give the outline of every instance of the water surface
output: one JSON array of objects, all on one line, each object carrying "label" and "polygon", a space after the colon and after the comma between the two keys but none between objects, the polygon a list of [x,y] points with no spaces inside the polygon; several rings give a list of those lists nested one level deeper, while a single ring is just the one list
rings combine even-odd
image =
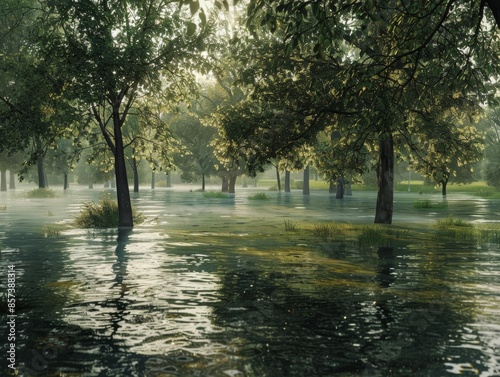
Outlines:
[{"label": "water surface", "polygon": [[[1,193],[0,202],[8,207],[0,212],[0,233],[2,292],[6,292],[7,265],[15,265],[17,276],[16,362],[21,376],[366,376],[500,376],[500,242],[496,239],[459,238],[440,233],[431,226],[437,219],[452,215],[477,224],[492,224],[499,220],[500,202],[463,196],[449,197],[447,210],[415,210],[412,203],[422,198],[414,194],[396,193],[394,224],[406,236],[378,245],[361,245],[354,241],[334,242],[311,236],[309,231],[286,232],[282,222],[289,219],[303,228],[332,221],[370,224],[373,220],[375,193],[355,193],[341,202],[323,191],[304,198],[299,191],[289,194],[266,192],[270,199],[256,202],[247,198],[258,189],[240,189],[234,198],[208,199],[201,193],[174,189],[144,190],[133,199],[136,207],[146,215],[147,221],[132,231],[66,229],[59,232],[53,224],[69,222],[79,211],[83,202],[98,199],[102,192],[74,188],[54,199],[25,199],[21,191]],[[8,370],[4,360],[0,370]]]}]

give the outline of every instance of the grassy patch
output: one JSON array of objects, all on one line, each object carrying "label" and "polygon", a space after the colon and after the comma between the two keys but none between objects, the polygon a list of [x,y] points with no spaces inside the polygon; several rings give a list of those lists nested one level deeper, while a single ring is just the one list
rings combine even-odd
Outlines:
[{"label": "grassy patch", "polygon": [[206,198],[228,198],[230,197],[227,193],[217,192],[204,192],[203,195]]},{"label": "grassy patch", "polygon": [[39,188],[31,190],[25,193],[26,198],[54,198],[58,196],[56,192],[54,190],[47,188]]},{"label": "grassy patch", "polygon": [[455,218],[451,216],[444,219],[438,219],[436,223],[436,227],[443,229],[445,228],[454,227],[465,227],[469,228],[473,227],[473,224],[464,220],[456,218]]},{"label": "grassy patch", "polygon": [[[75,220],[75,226],[82,228],[108,228],[117,227],[119,222],[118,207],[117,202],[110,199],[103,199],[97,204],[94,202],[84,203],[82,212]],[[144,220],[144,216],[141,214],[134,213],[133,214],[133,220],[135,224],[141,224]]]},{"label": "grassy patch", "polygon": [[289,220],[284,219],[283,224],[285,231],[290,232],[298,231],[300,228],[298,224]]},{"label": "grassy patch", "polygon": [[267,200],[271,198],[264,193],[258,193],[250,196],[248,196],[249,201],[250,200]]},{"label": "grassy patch", "polygon": [[60,236],[62,231],[68,228],[68,226],[67,225],[57,224],[48,224],[44,226],[43,230],[44,236],[48,238],[51,237],[58,237]]}]

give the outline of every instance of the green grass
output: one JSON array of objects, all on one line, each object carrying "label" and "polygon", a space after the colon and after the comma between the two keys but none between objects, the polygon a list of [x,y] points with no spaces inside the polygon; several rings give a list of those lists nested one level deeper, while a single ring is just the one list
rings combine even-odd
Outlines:
[{"label": "green grass", "polygon": [[290,232],[294,232],[300,230],[300,228],[298,224],[289,220],[285,219],[283,222],[283,224],[285,231]]},{"label": "green grass", "polygon": [[249,201],[250,200],[267,200],[271,198],[264,193],[258,193],[250,196],[248,196]]},{"label": "green grass", "polygon": [[[110,228],[117,227],[119,222],[118,209],[117,202],[107,198],[102,200],[97,204],[94,202],[84,203],[83,209],[78,217],[76,217],[74,222],[76,227],[83,228]],[[144,215],[133,212],[133,220],[136,225],[144,222]]]},{"label": "green grass", "polygon": [[464,220],[456,218],[455,218],[451,216],[446,218],[437,220],[436,225],[436,227],[443,229],[443,228],[456,227],[469,227],[467,228],[473,227],[473,224]]},{"label": "green grass", "polygon": [[39,188],[31,190],[25,193],[26,198],[54,198],[58,196],[56,192],[54,190],[47,188]]}]

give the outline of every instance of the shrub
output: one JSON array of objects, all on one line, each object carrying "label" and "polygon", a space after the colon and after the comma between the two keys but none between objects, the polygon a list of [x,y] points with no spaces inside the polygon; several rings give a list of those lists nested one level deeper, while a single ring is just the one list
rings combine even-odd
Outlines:
[{"label": "shrub", "polygon": [[39,188],[29,191],[25,194],[27,198],[53,198],[57,197],[57,195],[55,191],[51,189],[45,188]]},{"label": "shrub", "polygon": [[248,196],[249,201],[250,200],[266,200],[270,198],[264,193],[259,193],[254,195]]},{"label": "shrub", "polygon": [[[94,202],[84,203],[82,212],[75,220],[75,225],[82,228],[108,228],[117,227],[119,222],[118,207],[117,202],[110,199],[103,199],[97,204]],[[139,224],[144,221],[144,217],[142,214],[138,214],[134,212],[133,215],[134,224]]]}]

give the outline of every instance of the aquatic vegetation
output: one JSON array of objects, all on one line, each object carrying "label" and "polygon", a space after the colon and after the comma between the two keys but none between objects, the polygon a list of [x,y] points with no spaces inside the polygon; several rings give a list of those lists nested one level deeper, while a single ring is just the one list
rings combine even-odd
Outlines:
[{"label": "aquatic vegetation", "polygon": [[61,235],[61,231],[66,228],[64,227],[66,226],[55,224],[48,225],[48,224],[44,226],[43,232],[46,238],[47,237],[58,237]]},{"label": "aquatic vegetation", "polygon": [[448,204],[446,202],[438,203],[434,203],[429,200],[420,200],[413,203],[413,207],[417,209],[443,209],[448,208]]},{"label": "aquatic vegetation", "polygon": [[31,190],[25,193],[26,198],[54,198],[58,197],[57,193],[53,190],[48,188],[39,188]]},{"label": "aquatic vegetation", "polygon": [[331,238],[335,235],[334,228],[332,224],[315,224],[312,230],[312,234],[316,237],[326,240],[330,239]]},{"label": "aquatic vegetation", "polygon": [[[118,226],[118,205],[116,201],[107,198],[102,200],[97,204],[94,202],[84,203],[82,211],[78,217],[76,217],[74,222],[77,227],[84,228],[110,228]],[[134,223],[137,224],[144,222],[144,217],[142,214],[133,212]]]},{"label": "aquatic vegetation", "polygon": [[455,218],[451,216],[446,218],[437,220],[436,225],[436,227],[440,228],[455,227],[473,227],[473,224],[464,220],[456,218]]},{"label": "aquatic vegetation", "polygon": [[230,197],[227,193],[217,192],[204,192],[203,195],[206,198],[228,198]]},{"label": "aquatic vegetation", "polygon": [[290,232],[298,231],[300,228],[298,224],[289,220],[285,219],[283,222],[283,224],[285,231]]},{"label": "aquatic vegetation", "polygon": [[264,193],[258,193],[250,196],[248,196],[249,201],[250,200],[267,200],[271,198]]},{"label": "aquatic vegetation", "polygon": [[382,246],[386,246],[391,242],[388,238],[389,232],[387,228],[380,225],[373,224],[360,227],[358,235],[358,243],[360,247],[365,247],[374,246],[378,247]]}]

